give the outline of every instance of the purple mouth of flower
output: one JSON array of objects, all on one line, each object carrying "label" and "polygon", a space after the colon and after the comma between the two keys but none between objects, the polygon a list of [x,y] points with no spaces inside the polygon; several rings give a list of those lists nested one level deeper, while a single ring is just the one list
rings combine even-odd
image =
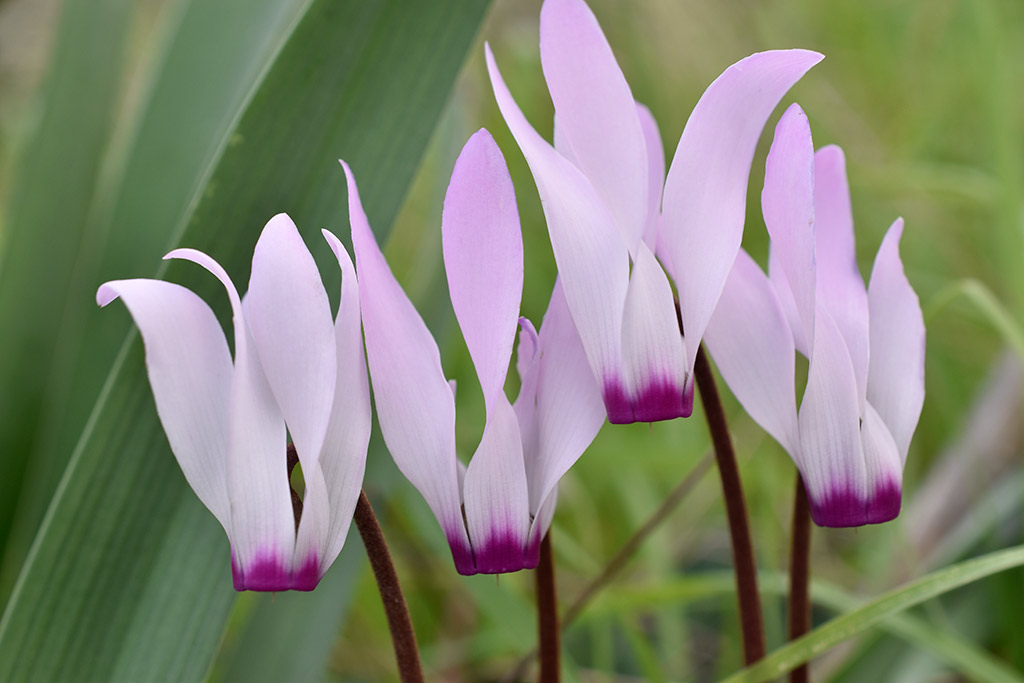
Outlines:
[{"label": "purple mouth of flower", "polygon": [[287,568],[277,552],[260,552],[243,573],[233,551],[231,561],[234,587],[236,591],[279,592],[292,590],[308,592],[314,590],[319,582],[319,560],[315,552],[310,554],[297,570],[292,571]]},{"label": "purple mouth of flower", "polygon": [[539,562],[539,539],[525,546],[518,536],[508,531],[499,531],[492,534],[480,548],[473,548],[466,544],[460,535],[446,533],[456,569],[460,575],[469,576],[477,574],[499,574],[516,572],[525,569],[535,569]]},{"label": "purple mouth of flower", "polygon": [[654,422],[689,417],[692,413],[694,396],[692,387],[687,390],[668,377],[656,377],[649,381],[633,400],[629,397],[620,380],[616,379],[605,380],[603,396],[610,424],[628,424],[636,422]]},{"label": "purple mouth of flower", "polygon": [[823,497],[817,499],[811,498],[811,512],[813,521],[819,526],[840,528],[862,526],[868,524],[878,524],[890,521],[898,516],[901,508],[901,487],[896,482],[889,480],[877,484],[870,496],[866,498],[848,486],[834,487]]}]

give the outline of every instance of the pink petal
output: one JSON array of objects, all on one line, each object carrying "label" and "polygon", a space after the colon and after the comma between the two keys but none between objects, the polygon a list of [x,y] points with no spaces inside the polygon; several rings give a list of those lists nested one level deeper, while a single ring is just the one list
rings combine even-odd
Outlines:
[{"label": "pink petal", "polygon": [[569,309],[594,374],[609,386],[621,385],[622,317],[629,277],[628,251],[612,219],[595,190],[579,170],[541,138],[525,119],[502,80],[489,47],[485,46],[488,68],[496,99],[503,116],[531,168],[543,204],[553,250]]},{"label": "pink petal", "polygon": [[445,198],[442,225],[443,255],[453,308],[478,375],[489,412],[503,389],[516,332],[523,281],[523,247],[514,189],[503,156],[489,133],[481,128],[465,145],[455,165]]},{"label": "pink petal", "polygon": [[687,122],[666,179],[662,208],[662,232],[678,290],[687,348],[687,369],[692,368],[698,343],[711,316],[740,246],[745,213],[747,183],[757,141],[770,114],[787,90],[811,67],[823,58],[821,54],[804,50],[782,50],[754,54],[729,67],[704,93]]},{"label": "pink petal", "polygon": [[232,380],[226,472],[228,496],[232,515],[231,538],[235,586],[237,590],[279,591],[295,587],[308,589],[312,586],[293,586],[291,573],[295,542],[295,529],[286,464],[286,433],[284,420],[259,361],[237,291],[224,269],[205,253],[190,249],[176,249],[164,257],[189,260],[205,268],[221,281],[231,302],[235,335],[235,364]]},{"label": "pink petal", "polygon": [[866,393],[869,352],[868,312],[867,293],[857,264],[852,213],[843,152],[839,147],[831,145],[818,150],[814,159],[815,172],[814,187],[817,276],[818,297],[823,301],[843,335],[851,355],[862,404]]},{"label": "pink petal", "polygon": [[810,357],[810,343],[809,338],[805,336],[804,325],[800,319],[795,300],[787,278],[776,254],[776,250],[769,247],[768,272],[769,278],[790,327],[794,340],[795,348],[806,357]]},{"label": "pink petal", "polygon": [[810,128],[805,114],[797,104],[793,104],[784,113],[776,129],[774,139],[767,160],[762,202],[764,219],[771,239],[772,257],[776,259],[786,277],[805,339],[813,334],[815,301],[814,154]]},{"label": "pink petal", "polygon": [[904,461],[921,412],[925,393],[924,378],[925,330],[919,300],[905,275],[899,253],[899,243],[903,228],[903,219],[896,219],[884,239],[876,257],[868,290],[871,352],[867,392],[867,400],[876,409],[891,433]]},{"label": "pink petal", "polygon": [[[538,518],[548,499],[553,498],[558,482],[596,437],[605,419],[605,410],[599,386],[588,365],[561,288],[557,280],[539,334],[539,353],[531,368],[533,372],[523,384],[523,390],[535,408],[535,422],[520,421],[529,488],[530,513]],[[516,403],[517,414],[522,415],[523,391]]]},{"label": "pink petal", "polygon": [[870,524],[884,523],[897,517],[900,511],[903,464],[903,460],[890,432],[874,408],[868,403],[865,410],[861,431],[867,475],[867,487],[868,493],[865,505],[866,522]]},{"label": "pink petal", "polygon": [[315,263],[291,219],[286,214],[277,214],[265,227],[255,248],[246,302],[246,315],[261,365],[284,417],[304,470],[311,467],[319,456],[331,411],[334,396],[337,359],[330,304]]},{"label": "pink petal", "polygon": [[231,524],[226,479],[226,456],[228,440],[228,421],[231,390],[232,360],[222,329],[210,308],[194,293],[176,284],[148,279],[110,281],[102,285],[97,292],[97,304],[105,306],[118,297],[124,301],[141,333],[146,351],[146,366],[158,413],[172,450],[189,484],[203,503],[230,534]]},{"label": "pink petal", "polygon": [[611,213],[631,253],[641,241],[646,223],[647,201],[647,161],[644,140],[633,97],[608,43],[593,13],[582,0],[546,0],[541,10],[540,25],[540,49],[542,66],[557,116],[560,134],[564,134],[573,152],[574,161],[587,177]]},{"label": "pink petal", "polygon": [[704,341],[727,385],[748,414],[777,441],[797,462],[800,454],[794,377],[795,367],[795,352],[790,328],[768,278],[748,254],[741,248],[704,337]]},{"label": "pink petal", "polygon": [[501,573],[518,571],[524,567],[530,520],[527,484],[519,426],[513,408],[502,392],[495,402],[488,418],[481,441],[466,470],[463,491],[466,521],[475,559],[475,573]]},{"label": "pink petal", "polygon": [[319,462],[334,399],[337,370],[337,355],[329,302],[316,265],[292,221],[284,214],[278,214],[266,225],[256,246],[245,306],[246,315],[261,365],[295,445],[306,485],[300,526],[297,531],[295,554],[292,562],[293,572],[301,573],[306,567],[316,566],[316,580],[330,563],[323,563],[330,520],[328,493]]},{"label": "pink petal", "polygon": [[843,337],[826,309],[819,305],[815,317],[815,331],[807,383],[799,414],[799,422],[802,452],[797,462],[806,484],[815,523],[821,526],[839,527],[856,526],[868,523],[865,511],[869,494],[866,467],[861,441],[859,404],[853,367]]},{"label": "pink petal", "polygon": [[371,427],[371,406],[360,315],[359,288],[354,267],[345,248],[334,234],[324,230],[323,234],[335,255],[342,272],[340,307],[335,321],[335,333],[337,364],[337,377],[333,407],[320,458],[325,484],[330,495],[329,524],[323,561],[327,567],[333,562],[345,541],[362,485]]},{"label": "pink petal", "polygon": [[623,321],[623,362],[625,382],[624,391],[629,404],[615,413],[609,405],[608,417],[612,423],[650,422],[689,416],[693,405],[684,401],[684,391],[687,379],[683,338],[679,330],[672,290],[666,275],[646,244],[641,243],[632,270]]},{"label": "pink petal", "polygon": [[658,229],[660,222],[662,192],[665,179],[665,155],[661,137],[656,121],[648,108],[637,102],[636,107],[644,138],[648,164],[648,178],[647,215],[643,239],[650,249],[656,253],[658,242]]},{"label": "pink petal", "polygon": [[442,372],[438,348],[428,329],[392,274],[366,219],[351,170],[342,162],[347,177],[351,228],[359,281],[359,296],[368,363],[378,418],[385,442],[402,474],[420,491],[447,535],[457,566],[472,562],[460,506],[454,432],[455,422],[454,396]]}]

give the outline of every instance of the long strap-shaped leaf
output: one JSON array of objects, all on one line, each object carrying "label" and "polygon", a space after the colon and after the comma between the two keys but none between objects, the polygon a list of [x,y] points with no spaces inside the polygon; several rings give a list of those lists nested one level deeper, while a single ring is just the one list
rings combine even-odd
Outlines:
[{"label": "long strap-shaped leaf", "polygon": [[1024,546],[1017,546],[959,563],[934,572],[901,587],[888,592],[860,607],[833,619],[802,637],[778,649],[756,664],[741,671],[726,679],[724,683],[752,683],[771,680],[788,672],[846,639],[854,636],[873,626],[886,617],[903,611],[924,601],[999,572],[1024,565]]},{"label": "long strap-shaped leaf", "polygon": [[[15,269],[0,279],[12,298],[0,298],[0,325],[5,353],[0,358],[0,441],[8,445],[6,458],[0,458],[0,603],[2,607],[132,321],[112,316],[93,305],[95,283],[152,271],[159,258],[176,244],[195,198],[253,89],[312,0],[175,0],[159,25],[163,44],[146,75],[148,97],[137,109],[122,114],[106,148],[96,148],[100,137],[86,129],[98,109],[118,99],[116,88],[87,88],[96,81],[114,80],[124,70],[118,63],[99,64],[78,57],[91,44],[113,45],[118,27],[94,0],[77,9],[78,0],[67,0],[63,12],[70,18],[59,40],[76,58],[53,63],[53,83],[42,106],[55,114],[43,118],[35,134],[41,141],[85,138],[96,141],[92,145],[62,146],[59,159],[41,168],[34,164],[20,168],[21,183],[36,183],[19,203],[12,203],[8,229],[19,248],[7,256],[25,264],[42,257],[51,268],[45,287],[39,287],[37,270]],[[54,201],[65,185],[93,191],[87,209],[76,202]],[[25,210],[41,200],[55,212],[53,230]],[[94,182],[95,171],[80,158],[105,156],[103,182]],[[4,383],[14,370],[22,374],[17,382]],[[20,350],[32,346],[30,361]],[[77,80],[62,74],[74,68]],[[7,528],[11,529],[8,543],[2,542]],[[122,14],[138,4],[128,2]],[[27,300],[15,294],[33,292]]]},{"label": "long strap-shaped leaf", "polygon": [[[61,308],[92,201],[101,162],[114,119],[123,54],[135,3],[130,0],[65,0],[47,78],[36,106],[40,112],[31,136],[19,154],[3,219],[3,244],[0,250],[0,554],[4,550],[33,444],[36,426],[48,380],[50,358],[59,333]],[[0,584],[0,605],[4,590]]]},{"label": "long strap-shaped leaf", "polygon": [[[0,680],[196,679],[202,677],[219,642],[232,601],[227,543],[216,523],[195,499],[173,461],[155,413],[143,366],[141,343],[133,335],[123,348],[87,430],[69,464],[0,623]],[[263,82],[237,127],[192,217],[182,243],[209,251],[240,281],[244,281],[251,247],[268,216],[288,210],[313,245],[320,226],[344,227],[346,192],[335,159],[344,155],[359,174],[364,203],[375,225],[390,225],[485,10],[486,0],[399,1],[343,3],[319,0],[312,5]],[[167,272],[211,301],[219,300],[216,285],[193,269],[171,267]]]}]

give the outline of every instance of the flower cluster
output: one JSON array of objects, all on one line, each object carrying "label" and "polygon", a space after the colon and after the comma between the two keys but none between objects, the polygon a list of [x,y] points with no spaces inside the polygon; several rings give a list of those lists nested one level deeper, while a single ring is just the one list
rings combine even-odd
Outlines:
[{"label": "flower cluster", "polygon": [[[923,402],[924,329],[918,301],[904,274],[897,249],[903,221],[895,222],[880,248],[867,289],[857,269],[843,154],[836,146],[814,151],[806,115],[794,104],[781,117],[768,160],[761,203],[772,246],[768,276],[741,247],[747,188],[756,147],[768,119],[785,94],[823,55],[803,49],[754,53],[729,67],[707,89],[690,114],[666,173],[661,135],[650,110],[636,101],[596,19],[583,0],[546,0],[540,15],[540,57],[556,116],[553,142],[542,139],[517,106],[487,45],[486,64],[498,108],[528,164],[540,196],[559,276],[539,330],[521,314],[523,247],[515,191],[504,157],[486,129],[469,138],[455,165],[444,201],[440,234],[451,302],[476,372],[486,412],[481,439],[467,465],[456,453],[455,381],[446,379],[436,341],[390,270],[362,208],[353,172],[345,162],[354,264],[336,236],[323,232],[342,270],[341,304],[336,321],[312,257],[291,221],[282,214],[269,221],[256,246],[248,292],[241,298],[225,271],[205,253],[180,248],[167,256],[193,261],[217,276],[227,291],[233,315],[234,357],[213,312],[195,293],[172,283],[143,279],[107,282],[96,293],[100,306],[121,297],[141,330],[156,408],[185,477],[229,535],[237,590],[312,590],[341,549],[359,495],[370,432],[370,383],[384,441],[400,470],[420,492],[441,525],[459,574],[500,573],[534,567],[554,513],[558,482],[594,440],[606,417],[613,423],[649,422],[689,416],[694,405],[694,361],[702,338],[741,405],[789,452],[804,477],[818,525],[851,526],[886,521],[898,515],[903,465]],[[809,358],[809,376],[798,412],[794,380],[796,350]],[[504,390],[514,349],[521,389],[513,401]],[[290,451],[302,470],[303,494],[292,491]]]}]

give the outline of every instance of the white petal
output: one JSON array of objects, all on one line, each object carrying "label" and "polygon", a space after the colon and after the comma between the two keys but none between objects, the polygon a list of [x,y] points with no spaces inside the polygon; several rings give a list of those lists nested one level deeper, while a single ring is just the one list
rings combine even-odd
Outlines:
[{"label": "white petal", "polygon": [[543,140],[525,119],[502,80],[489,47],[485,45],[488,68],[496,99],[503,116],[529,164],[542,201],[554,254],[568,306],[593,372],[603,384],[613,389],[622,383],[621,366],[622,317],[628,285],[629,269],[628,250],[611,216],[593,187],[580,170]]},{"label": "white petal", "polygon": [[[598,383],[590,371],[558,281],[557,280],[541,328],[539,338],[539,355],[534,364],[533,389],[535,416],[533,423],[520,422],[529,484],[531,514],[537,516],[554,494],[558,482],[592,442],[604,422],[605,412]],[[520,403],[517,399],[517,413],[522,414]],[[530,386],[524,381],[524,391]]]},{"label": "white petal", "polygon": [[488,132],[481,128],[465,145],[455,165],[445,198],[442,225],[443,255],[452,305],[480,380],[488,412],[503,389],[516,332],[523,281],[523,246],[514,188],[502,154]]},{"label": "white petal", "polygon": [[846,340],[857,379],[859,395],[863,404],[866,393],[869,357],[868,305],[866,289],[858,268],[855,249],[853,220],[843,154],[840,148],[833,145],[820,149],[815,156],[815,220],[818,299],[823,301]]},{"label": "white petal", "polygon": [[337,378],[333,408],[320,458],[320,463],[329,495],[330,519],[324,561],[329,565],[337,555],[345,541],[362,485],[371,427],[371,406],[360,316],[359,289],[355,271],[348,253],[335,235],[324,229],[323,233],[337,258],[342,274],[340,305],[335,323],[335,333],[337,361]]},{"label": "white petal", "polygon": [[867,487],[868,493],[865,503],[865,513],[866,523],[874,524],[888,522],[900,513],[903,464],[901,456],[890,432],[871,404],[867,402],[861,428],[863,449],[867,473]]},{"label": "white petal", "polygon": [[797,461],[799,457],[799,436],[794,379],[795,365],[794,348],[789,326],[771,285],[763,272],[745,251],[741,249],[704,336],[704,341],[727,385],[748,414],[771,435]]},{"label": "white petal", "polygon": [[816,293],[815,288],[815,256],[814,153],[810,128],[805,114],[797,104],[793,104],[786,111],[778,124],[767,160],[762,200],[764,220],[771,239],[771,255],[778,263],[787,280],[804,338],[813,334]]},{"label": "white petal", "polygon": [[409,481],[419,490],[437,518],[449,541],[457,567],[461,570],[472,567],[469,542],[461,512],[455,444],[455,410],[453,392],[444,378],[437,345],[422,319],[394,277],[379,248],[362,208],[354,178],[348,166],[342,162],[347,177],[351,228],[359,280],[359,294],[367,358],[378,418],[385,442],[396,464]]},{"label": "white petal", "polygon": [[786,91],[811,67],[823,58],[821,54],[803,50],[781,50],[754,54],[729,67],[704,93],[688,119],[667,176],[662,205],[662,232],[678,290],[687,348],[687,369],[692,368],[697,348],[740,247],[746,206],[746,190],[756,145],[766,121]]},{"label": "white petal", "polygon": [[291,219],[286,214],[277,214],[264,228],[255,249],[246,301],[246,316],[262,368],[284,418],[304,471],[313,467],[319,456],[333,404],[337,361],[332,317],[328,298],[315,263]]},{"label": "white petal", "polygon": [[861,445],[859,404],[853,367],[843,337],[826,309],[819,305],[815,317],[815,330],[807,384],[800,410],[799,421],[802,451],[798,464],[806,484],[814,521],[821,526],[856,526],[866,523],[865,504],[868,495],[867,470]]},{"label": "white petal", "polygon": [[658,230],[660,222],[661,204],[662,193],[665,179],[665,155],[661,137],[656,121],[648,108],[637,102],[636,107],[644,137],[648,163],[648,199],[646,225],[644,231],[644,241],[653,252],[657,253],[658,237]]},{"label": "white petal", "polygon": [[224,269],[207,255],[191,249],[177,249],[164,258],[179,258],[192,261],[208,270],[222,282],[231,302],[235,334],[235,366],[232,383],[226,475],[232,520],[231,537],[235,588],[241,590],[283,590],[293,587],[291,579],[295,539],[295,528],[286,463],[286,433],[284,421],[254,350],[254,344],[243,315],[241,301],[233,284]]},{"label": "white petal", "polygon": [[632,94],[596,19],[583,0],[547,0],[542,7],[540,21],[540,51],[543,70],[557,115],[560,134],[564,134],[573,150],[574,161],[587,177],[611,213],[632,254],[641,240],[646,223],[647,181],[647,160],[643,134]]},{"label": "white petal", "polygon": [[513,408],[502,393],[496,401],[489,417],[480,443],[466,470],[463,492],[464,496],[466,521],[472,545],[476,573],[501,573],[517,571],[525,567],[526,551],[530,521],[527,485],[519,426]]},{"label": "white petal", "polygon": [[149,279],[135,279],[106,282],[97,292],[97,304],[105,306],[118,297],[124,301],[141,333],[146,348],[146,366],[158,413],[172,450],[189,484],[203,503],[230,534],[230,515],[226,484],[226,465],[232,368],[230,352],[222,330],[211,309],[194,293],[176,284]]},{"label": "white petal", "polygon": [[867,397],[889,429],[904,461],[921,412],[925,391],[924,380],[925,330],[919,300],[905,275],[899,253],[899,242],[903,228],[903,219],[898,219],[890,228],[883,241],[876,258],[869,286],[870,335],[871,351]]},{"label": "white petal", "polygon": [[804,326],[800,318],[791,288],[788,279],[783,270],[775,250],[769,247],[768,271],[769,278],[792,332],[796,350],[806,357],[810,357],[810,349],[809,340],[804,333]]},{"label": "white petal", "polygon": [[623,360],[625,383],[625,397],[629,404],[615,413],[609,405],[608,416],[611,423],[650,422],[689,416],[693,406],[684,399],[686,377],[684,343],[679,328],[672,291],[666,275],[646,244],[641,243],[633,267],[625,307],[623,326]]}]

